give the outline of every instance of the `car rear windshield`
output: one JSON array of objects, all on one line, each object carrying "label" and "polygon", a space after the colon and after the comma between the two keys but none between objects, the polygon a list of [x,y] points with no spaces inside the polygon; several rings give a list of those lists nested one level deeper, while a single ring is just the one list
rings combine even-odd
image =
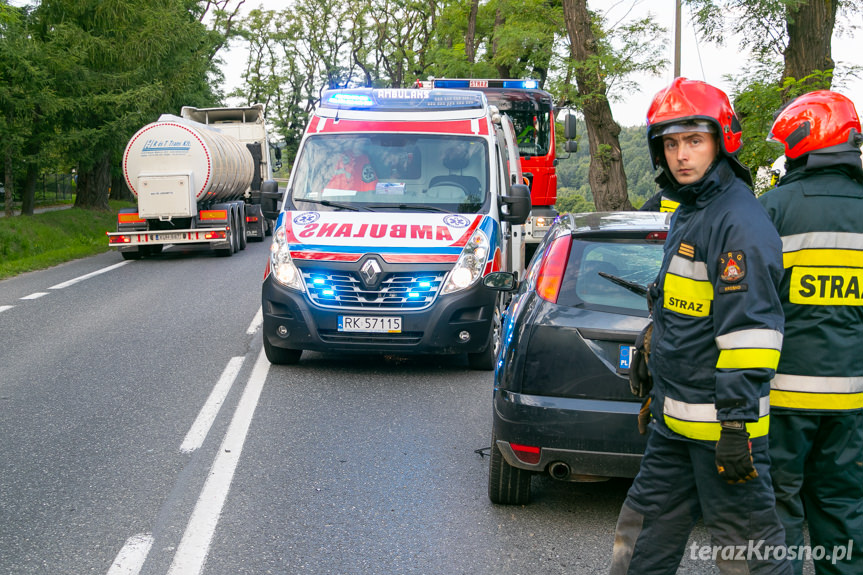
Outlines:
[{"label": "car rear windshield", "polygon": [[600,272],[646,287],[656,279],[662,261],[663,247],[661,242],[647,242],[643,240],[620,239],[616,240],[574,240],[558,299],[558,304],[590,307],[597,306],[615,308],[624,313],[647,311],[646,297],[637,293],[602,276]]}]

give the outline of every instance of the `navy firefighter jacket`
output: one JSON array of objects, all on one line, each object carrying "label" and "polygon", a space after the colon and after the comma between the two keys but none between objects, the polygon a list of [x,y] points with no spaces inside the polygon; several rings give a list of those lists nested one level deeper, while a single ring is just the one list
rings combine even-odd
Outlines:
[{"label": "navy firefighter jacket", "polygon": [[765,437],[768,431],[770,382],[779,361],[785,319],[777,290],[782,277],[782,247],[778,233],[750,189],[733,172],[727,161],[722,157],[701,181],[677,189],[682,202],[674,215],[664,249],[664,256],[657,282],[659,297],[653,303],[654,327],[649,364],[654,380],[652,412],[658,431],[672,437],[714,442],[719,439],[721,420],[745,421],[751,438]]},{"label": "navy firefighter jacket", "polygon": [[[860,347],[863,342],[863,173],[858,152],[848,159],[848,165],[837,164],[815,170],[799,169],[789,171],[777,187],[759,198],[778,230],[782,238],[784,273],[781,290],[786,320],[786,327],[783,351],[772,386],[771,405],[774,410],[813,414],[839,413],[863,410],[863,354]],[[830,160],[830,156],[821,154],[822,161]]]}]

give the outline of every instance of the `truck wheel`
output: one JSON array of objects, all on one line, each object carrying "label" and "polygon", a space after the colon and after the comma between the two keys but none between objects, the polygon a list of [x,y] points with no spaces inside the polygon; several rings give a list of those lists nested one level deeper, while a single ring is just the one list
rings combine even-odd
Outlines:
[{"label": "truck wheel", "polygon": [[121,252],[121,255],[124,260],[137,260],[141,259],[142,255],[139,249],[134,251],[125,251]]},{"label": "truck wheel", "polygon": [[494,433],[492,433],[492,441],[489,466],[488,493],[490,499],[493,503],[505,505],[525,505],[530,503],[530,489],[532,472],[509,465],[506,461],[497,445]]},{"label": "truck wheel", "polygon": [[501,326],[502,318],[499,305],[495,305],[494,316],[491,323],[491,331],[488,344],[485,350],[477,353],[468,353],[468,359],[469,367],[474,370],[480,370],[489,371],[494,369],[497,356],[501,343]]},{"label": "truck wheel", "polygon": [[240,250],[239,235],[239,229],[237,225],[237,216],[236,212],[232,210],[231,213],[230,225],[231,229],[231,238],[232,252],[236,253]]},{"label": "truck wheel", "polygon": [[289,349],[277,347],[270,344],[268,339],[265,335],[263,338],[263,345],[266,356],[270,363],[276,365],[292,365],[298,363],[299,360],[302,353],[302,349]]}]

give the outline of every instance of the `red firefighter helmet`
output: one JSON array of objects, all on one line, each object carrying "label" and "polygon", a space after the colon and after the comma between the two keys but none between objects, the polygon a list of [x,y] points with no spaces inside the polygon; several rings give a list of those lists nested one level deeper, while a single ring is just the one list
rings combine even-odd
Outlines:
[{"label": "red firefighter helmet", "polygon": [[855,107],[851,100],[841,94],[828,90],[820,90],[807,93],[796,98],[779,111],[770,130],[767,140],[783,144],[786,158],[795,159],[805,154],[817,151],[824,153],[858,150],[860,144],[861,124]]},{"label": "red firefighter helmet", "polygon": [[[713,127],[725,155],[732,156],[738,152],[741,146],[742,130],[728,97],[723,91],[705,82],[679,77],[674,79],[670,85],[656,93],[647,112],[648,141],[675,130],[671,126],[677,124],[683,124],[677,131],[704,131],[705,122]],[[650,145],[654,168],[662,163],[663,158],[661,145]],[[684,130],[687,126],[693,129]]]}]

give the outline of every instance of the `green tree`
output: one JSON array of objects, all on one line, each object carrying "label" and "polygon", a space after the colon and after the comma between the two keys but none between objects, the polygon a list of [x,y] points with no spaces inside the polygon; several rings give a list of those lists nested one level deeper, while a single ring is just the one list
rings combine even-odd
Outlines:
[{"label": "green tree", "polygon": [[610,107],[611,83],[619,79],[624,81],[634,71],[658,72],[665,62],[659,55],[660,42],[654,41],[662,30],[648,18],[623,27],[626,31],[621,47],[615,47],[612,42],[614,36],[604,27],[601,15],[588,11],[586,0],[563,0],[564,14],[570,42],[571,58],[568,64],[566,79],[575,78],[576,90],[567,94],[569,100],[583,112],[587,128],[591,159],[589,180],[597,210],[627,210],[632,208],[627,192],[627,185],[619,139],[620,127],[614,120]]},{"label": "green tree", "polygon": [[107,209],[112,164],[117,162],[128,139],[134,131],[164,112],[176,110],[183,105],[205,105],[216,100],[207,75],[215,72],[213,44],[214,38],[199,20],[203,6],[191,0],[155,0],[143,4],[134,0],[44,0],[34,12],[33,36],[52,57],[48,65],[55,91],[63,94],[62,103],[55,118],[56,141],[79,169],[75,207]]}]

